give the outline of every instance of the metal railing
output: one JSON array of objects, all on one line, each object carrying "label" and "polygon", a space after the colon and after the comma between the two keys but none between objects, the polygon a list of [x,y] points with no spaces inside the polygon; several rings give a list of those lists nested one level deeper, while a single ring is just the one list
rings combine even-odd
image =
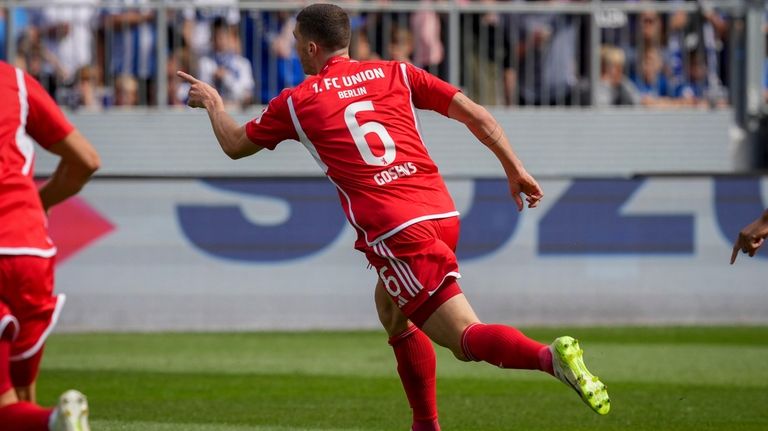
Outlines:
[{"label": "metal railing", "polygon": [[[408,60],[462,88],[469,96],[486,105],[569,106],[635,104],[664,107],[733,105],[753,116],[764,110],[765,6],[760,0],[636,2],[590,0],[567,2],[531,1],[470,2],[456,1],[342,2],[352,18],[353,34],[351,49],[352,57]],[[294,1],[164,0],[100,1],[0,0],[5,22],[5,58],[28,69],[43,82],[60,103],[75,106],[151,105],[164,106],[183,103],[184,89],[172,73],[175,69],[189,70],[216,83],[234,105],[263,104],[284,87],[295,85],[303,79],[290,34],[294,13],[307,3]]]}]

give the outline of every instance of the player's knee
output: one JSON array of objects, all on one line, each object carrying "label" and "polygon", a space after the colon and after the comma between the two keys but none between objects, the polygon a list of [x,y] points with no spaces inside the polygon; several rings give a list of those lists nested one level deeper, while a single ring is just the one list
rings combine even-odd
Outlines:
[{"label": "player's knee", "polygon": [[462,348],[458,347],[459,348],[452,348],[451,350],[454,356],[459,360],[463,362],[471,362],[471,361],[465,354]]},{"label": "player's knee", "polygon": [[395,336],[406,330],[408,326],[407,319],[393,303],[389,300],[389,304],[378,306],[377,309],[380,321],[389,336]]}]

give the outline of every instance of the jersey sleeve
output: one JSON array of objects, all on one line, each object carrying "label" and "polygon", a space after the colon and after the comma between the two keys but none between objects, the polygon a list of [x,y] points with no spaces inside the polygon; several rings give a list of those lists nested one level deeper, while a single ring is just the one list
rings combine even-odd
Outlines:
[{"label": "jersey sleeve", "polygon": [[26,128],[27,133],[38,143],[46,148],[63,139],[73,131],[74,127],[67,119],[64,114],[51,97],[37,81],[25,73],[25,83],[27,88],[28,96],[29,109]]},{"label": "jersey sleeve", "polygon": [[450,84],[419,68],[407,63],[403,63],[411,89],[414,106],[420,109],[427,109],[435,111],[443,115],[447,116],[448,109],[453,98],[459,90]]},{"label": "jersey sleeve", "polygon": [[281,92],[277,97],[273,98],[259,116],[247,123],[245,128],[248,139],[256,145],[272,150],[282,141],[290,139],[298,140],[298,136],[292,122],[288,106],[287,100],[291,90],[287,89]]}]

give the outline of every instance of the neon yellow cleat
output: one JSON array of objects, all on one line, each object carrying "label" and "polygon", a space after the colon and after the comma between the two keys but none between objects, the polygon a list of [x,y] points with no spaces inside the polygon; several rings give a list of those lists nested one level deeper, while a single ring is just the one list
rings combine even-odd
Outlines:
[{"label": "neon yellow cleat", "polygon": [[68,390],[61,395],[57,406],[52,413],[49,428],[52,431],[90,431],[88,419],[88,405],[87,398],[80,392],[76,390]]},{"label": "neon yellow cleat", "polygon": [[607,387],[600,381],[598,377],[591,374],[583,362],[583,352],[580,348],[577,340],[567,335],[556,339],[549,347],[552,354],[554,372],[557,378],[577,392],[585,403],[591,407],[597,414],[606,415],[610,409],[610,401],[607,391]]}]

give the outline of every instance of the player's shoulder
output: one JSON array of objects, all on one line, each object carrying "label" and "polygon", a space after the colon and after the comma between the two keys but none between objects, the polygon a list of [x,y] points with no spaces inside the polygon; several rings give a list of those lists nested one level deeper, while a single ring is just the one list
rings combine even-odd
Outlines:
[{"label": "player's shoulder", "polygon": [[6,62],[0,60],[0,79],[5,80],[13,79],[14,83],[16,79],[16,68],[12,65]]},{"label": "player's shoulder", "polygon": [[403,67],[407,67],[408,63],[400,61],[392,60],[373,60],[357,61],[353,60],[349,62],[349,67],[358,69],[362,69],[379,68],[387,70],[397,70]]}]

